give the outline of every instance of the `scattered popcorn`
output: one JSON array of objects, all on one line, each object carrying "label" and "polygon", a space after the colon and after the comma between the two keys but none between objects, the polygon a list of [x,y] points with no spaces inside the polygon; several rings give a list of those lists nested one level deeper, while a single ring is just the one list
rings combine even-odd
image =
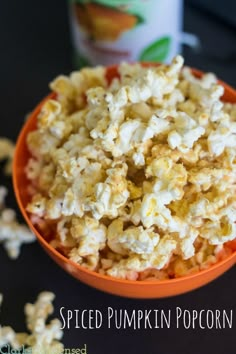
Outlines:
[{"label": "scattered popcorn", "polygon": [[4,168],[4,172],[8,175],[10,175],[12,170],[12,161],[15,147],[13,143],[9,139],[1,137],[0,138],[0,161],[5,160],[7,161]]},{"label": "scattered popcorn", "polygon": [[[21,245],[25,243],[30,243],[35,240],[35,236],[31,233],[27,227],[18,223],[16,219],[16,215],[14,210],[5,207],[5,198],[7,194],[7,190],[4,186],[0,186],[0,243],[2,243],[7,253],[10,258],[15,259],[19,256],[20,252]],[[0,160],[7,160],[5,166],[4,171],[7,175],[11,175],[12,171],[12,162],[14,151],[15,146],[9,139],[5,138],[0,138]]]},{"label": "scattered popcorn", "polygon": [[16,219],[16,215],[14,210],[5,207],[5,197],[7,193],[7,189],[0,186],[0,243],[2,243],[7,253],[10,258],[15,259],[19,256],[20,252],[21,245],[27,243],[31,243],[35,241],[35,237],[28,228],[24,225],[19,224]]},{"label": "scattered popcorn", "polygon": [[59,353],[63,352],[63,345],[59,342],[63,335],[61,328],[61,324],[60,320],[56,319],[52,319],[49,324],[46,324],[47,318],[53,313],[54,309],[52,303],[55,297],[54,293],[48,292],[43,292],[39,294],[39,295],[35,304],[27,303],[25,306],[25,311],[27,328],[31,333],[26,340],[26,344],[31,347],[34,353],[40,352],[40,348],[43,348],[44,352],[49,354],[53,352],[54,353]]},{"label": "scattered popcorn", "polygon": [[[49,292],[41,292],[39,295],[35,304],[27,303],[25,306],[25,311],[27,328],[30,333],[17,333],[10,327],[0,327],[0,348],[8,344],[14,349],[21,349],[24,345],[24,350],[28,349],[31,354],[39,354],[43,353],[48,354],[54,353],[59,354],[63,353],[64,347],[60,341],[63,335],[61,328],[61,322],[57,319],[52,319],[49,324],[46,323],[49,316],[53,313],[54,309],[52,303],[55,297],[53,293]],[[2,296],[0,293],[0,306],[2,301]]]},{"label": "scattered popcorn", "polygon": [[227,242],[235,239],[236,191],[236,137],[235,104],[221,102],[224,89],[213,74],[205,74],[200,79],[195,77],[189,68],[183,68],[183,57],[177,56],[170,65],[146,67],[124,63],[118,67],[119,75],[108,84],[104,67],[92,68],[73,73],[68,77],[60,76],[50,85],[57,97],[46,102],[38,116],[37,128],[27,136],[27,141],[31,156],[25,171],[35,191],[27,208],[38,230],[46,235],[48,226],[55,236],[50,244],[74,262],[101,273],[120,278],[143,281],[146,277],[172,278],[203,269],[216,262],[223,253],[228,254]]}]

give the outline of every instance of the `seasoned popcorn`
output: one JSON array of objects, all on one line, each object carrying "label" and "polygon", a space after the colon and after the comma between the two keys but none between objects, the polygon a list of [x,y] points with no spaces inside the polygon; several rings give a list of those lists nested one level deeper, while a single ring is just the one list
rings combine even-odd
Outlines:
[{"label": "seasoned popcorn", "polygon": [[202,269],[214,263],[224,254],[228,254],[227,242],[235,239],[236,203],[235,191],[236,187],[236,125],[234,104],[221,102],[224,90],[213,74],[206,74],[200,79],[194,77],[189,68],[183,68],[183,57],[177,56],[170,65],[151,67],[123,63],[118,67],[119,75],[108,84],[105,69],[101,67],[86,69],[73,73],[68,77],[60,76],[51,85],[57,96],[44,104],[38,117],[37,129],[28,135],[27,142],[31,154],[26,171],[35,191],[27,208],[36,226],[44,233],[46,229],[56,236],[50,241],[52,245],[74,262],[103,274],[125,279],[142,280],[148,277],[161,279],[180,276]]},{"label": "seasoned popcorn", "polygon": [[0,244],[2,243],[7,253],[10,258],[14,259],[18,258],[22,244],[31,243],[35,241],[35,237],[28,228],[24,225],[19,224],[16,218],[16,215],[14,210],[5,207],[5,197],[7,194],[7,188],[0,186]]},{"label": "seasoned popcorn", "polygon": [[[20,349],[24,345],[24,351],[28,349],[30,353],[37,354],[43,353],[48,354],[54,353],[59,354],[63,353],[64,346],[60,341],[63,335],[61,328],[61,322],[57,319],[52,319],[49,324],[46,323],[49,316],[53,313],[54,309],[52,303],[55,297],[54,293],[48,292],[41,292],[39,295],[35,304],[27,303],[25,306],[25,311],[27,328],[30,333],[17,333],[10,327],[0,327],[0,348],[8,344],[10,344],[13,349]],[[2,296],[0,293],[0,306],[2,301]]]}]

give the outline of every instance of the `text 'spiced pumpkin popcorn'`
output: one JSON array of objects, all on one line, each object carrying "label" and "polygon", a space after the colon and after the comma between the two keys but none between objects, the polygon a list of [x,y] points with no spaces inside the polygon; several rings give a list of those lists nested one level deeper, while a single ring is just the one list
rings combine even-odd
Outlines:
[{"label": "text 'spiced pumpkin popcorn'", "polygon": [[107,83],[105,67],[87,68],[68,76],[60,76],[52,82],[51,87],[57,98],[46,101],[38,116],[37,129],[29,134],[27,141],[32,157],[28,162],[27,175],[32,182],[32,199],[26,208],[32,215],[32,220],[53,246],[73,261],[98,272],[119,278],[132,279],[163,279],[180,276],[208,267],[230,252],[225,243],[234,239],[236,234],[236,164],[235,160],[236,146],[236,128],[235,109],[232,104],[225,104],[220,100],[224,90],[213,74],[206,74],[200,79],[195,78],[188,68],[183,68],[183,57],[177,56],[171,64],[154,67],[143,67],[138,64],[121,64],[118,69],[120,76]]}]

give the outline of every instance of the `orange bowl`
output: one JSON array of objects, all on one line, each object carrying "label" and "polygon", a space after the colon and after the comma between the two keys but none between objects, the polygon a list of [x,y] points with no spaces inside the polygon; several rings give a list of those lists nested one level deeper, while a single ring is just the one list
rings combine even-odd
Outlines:
[{"label": "orange bowl", "polygon": [[[231,255],[207,269],[200,271],[197,273],[174,279],[158,281],[135,281],[118,279],[103,275],[87,269],[71,261],[60,253],[50,245],[33,225],[26,210],[26,206],[30,199],[27,186],[29,182],[26,177],[25,170],[30,154],[27,148],[26,140],[28,133],[36,129],[37,120],[37,116],[44,102],[48,99],[57,96],[54,94],[50,94],[33,111],[20,132],[17,142],[15,151],[13,169],[13,181],[16,198],[21,211],[28,225],[35,235],[41,245],[53,260],[74,277],[91,286],[98,289],[112,294],[134,298],[158,298],[172,296],[187,292],[200,287],[208,283],[222,274],[236,263],[236,239],[230,243],[233,250]],[[223,100],[227,102],[236,102],[236,91],[226,84],[220,81],[225,89]],[[117,66],[107,67],[107,76],[108,82],[117,75]],[[201,77],[203,73],[193,68],[192,71],[196,77]],[[144,64],[145,66],[154,64]]]}]

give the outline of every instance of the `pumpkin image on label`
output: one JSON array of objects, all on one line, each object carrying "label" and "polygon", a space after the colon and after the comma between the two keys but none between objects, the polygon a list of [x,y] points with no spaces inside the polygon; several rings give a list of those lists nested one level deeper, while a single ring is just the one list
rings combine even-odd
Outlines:
[{"label": "pumpkin image on label", "polygon": [[131,29],[141,22],[139,17],[132,14],[127,13],[116,8],[95,3],[84,3],[86,4],[75,3],[74,6],[75,14],[77,18],[78,22],[82,29],[90,35],[92,39],[98,40],[113,41],[117,40],[122,33],[127,30]]},{"label": "pumpkin image on label", "polygon": [[169,61],[171,57],[180,52],[179,42],[178,40],[181,29],[181,22],[182,0],[138,0],[70,0],[70,15],[71,25],[76,62],[76,66],[93,65],[109,65],[125,61],[135,61],[139,60],[156,62]]}]

